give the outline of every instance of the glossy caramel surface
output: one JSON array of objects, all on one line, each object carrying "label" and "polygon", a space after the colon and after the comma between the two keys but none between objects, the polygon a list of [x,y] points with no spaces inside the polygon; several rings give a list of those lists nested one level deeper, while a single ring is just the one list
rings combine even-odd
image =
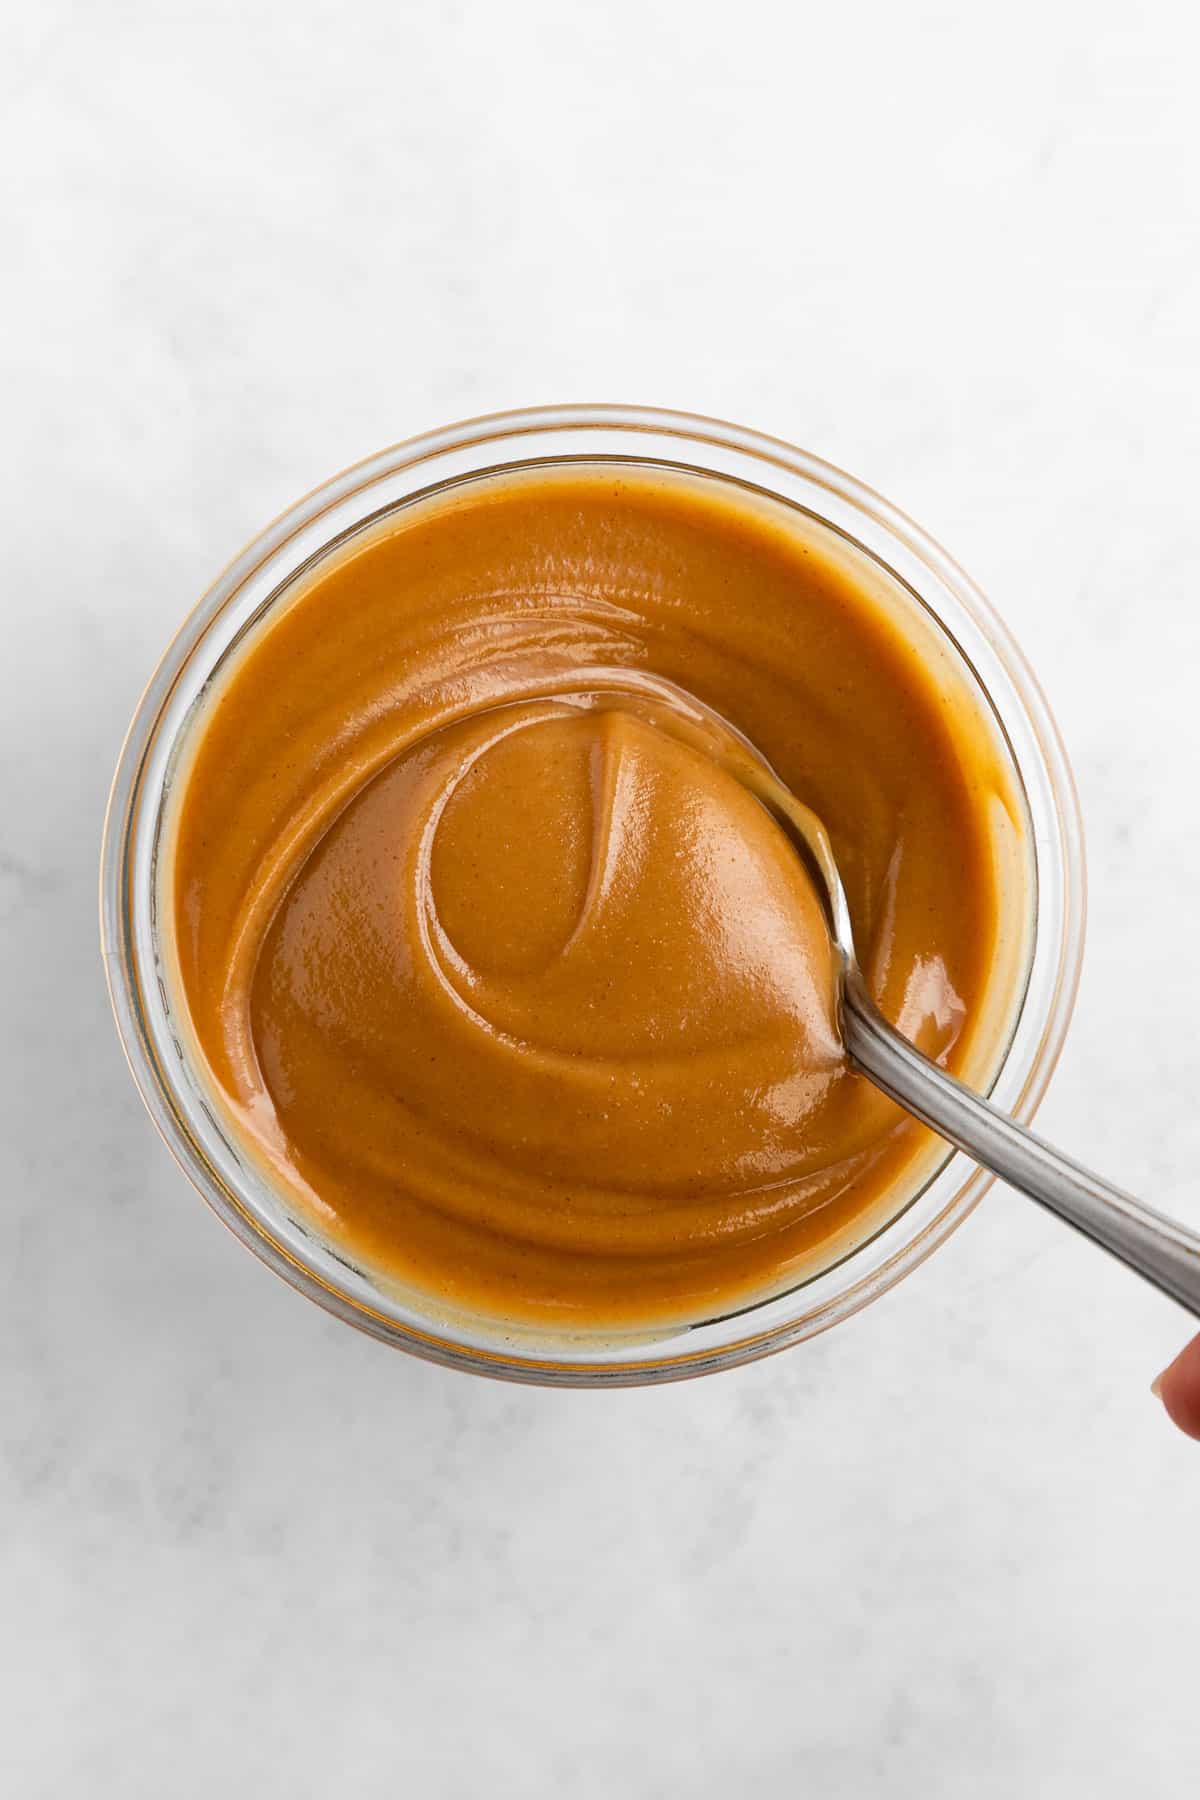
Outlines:
[{"label": "glossy caramel surface", "polygon": [[672,708],[696,708],[744,736],[827,826],[847,885],[861,959],[883,1008],[923,1047],[969,1073],[996,1052],[995,985],[1016,967],[1000,886],[1018,812],[1005,763],[963,678],[887,601],[885,580],[817,523],[715,480],[606,464],[481,479],[397,511],[318,564],[246,638],[215,685],[176,783],[168,875],[178,981],[207,1081],[248,1151],[335,1246],[430,1310],[574,1332],[647,1329],[710,1316],[792,1283],[850,1249],[892,1214],[930,1167],[931,1140],[847,1070],[838,1040],[832,961],[822,913],[801,863],[774,821],[720,760],[661,723]]}]

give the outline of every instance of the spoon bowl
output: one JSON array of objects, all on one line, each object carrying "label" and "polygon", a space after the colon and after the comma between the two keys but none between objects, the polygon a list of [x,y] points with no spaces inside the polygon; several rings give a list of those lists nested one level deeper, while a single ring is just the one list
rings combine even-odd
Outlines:
[{"label": "spoon bowl", "polygon": [[636,689],[608,686],[585,702],[628,709],[718,760],[750,790],[772,816],[803,861],[823,905],[833,947],[843,1045],[852,1066],[901,1107],[969,1157],[1113,1255],[1200,1318],[1200,1235],[1153,1209],[1054,1148],[920,1052],[885,1017],[871,995],[858,960],[849,905],[830,839],[820,819],[786,787],[749,740],[696,701],[652,677]]}]

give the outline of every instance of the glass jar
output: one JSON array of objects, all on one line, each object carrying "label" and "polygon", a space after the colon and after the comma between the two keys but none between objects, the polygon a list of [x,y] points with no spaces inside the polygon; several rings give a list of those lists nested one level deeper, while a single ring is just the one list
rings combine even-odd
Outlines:
[{"label": "glass jar", "polygon": [[401,1303],[324,1241],[238,1152],[189,1061],[160,951],[159,862],[163,818],[182,739],[227,651],[300,574],[351,532],[443,484],[541,462],[618,459],[680,468],[753,486],[828,524],[902,586],[933,623],[991,714],[1027,804],[1034,902],[1027,977],[991,1093],[998,1104],[1025,1121],[1033,1114],[1058,1057],[1075,997],[1083,937],[1084,865],[1077,803],[1066,757],[1041,690],[1005,628],[964,572],[911,521],[858,481],[803,451],[748,430],[688,415],[628,407],[576,406],[507,413],[451,426],[392,447],[325,483],[267,528],[224,572],[179,629],[138,706],[118,764],[105,827],[101,871],[101,929],[105,966],[118,1029],[144,1103],[176,1159],[217,1214],[267,1265],[324,1308],[391,1344],[455,1368],[549,1385],[620,1385],[669,1380],[725,1369],[797,1343],[850,1316],[922,1262],[974,1208],[992,1178],[949,1149],[933,1174],[869,1242],[796,1288],[731,1315],[635,1342],[539,1341],[492,1324],[449,1329]]}]

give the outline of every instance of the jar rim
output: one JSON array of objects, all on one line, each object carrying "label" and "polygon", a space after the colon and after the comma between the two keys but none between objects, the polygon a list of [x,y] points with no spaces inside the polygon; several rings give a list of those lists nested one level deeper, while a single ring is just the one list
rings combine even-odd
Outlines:
[{"label": "jar rim", "polygon": [[312,490],[258,534],[225,569],[179,627],[141,697],[118,760],[105,820],[100,869],[101,941],[109,993],[125,1054],[146,1107],[171,1152],[213,1210],[269,1267],[323,1307],[374,1336],[449,1367],[545,1385],[633,1385],[684,1378],[736,1366],[813,1336],[868,1305],[926,1259],[975,1207],[993,1178],[958,1152],[949,1152],[930,1181],[869,1240],[832,1267],[781,1294],[715,1319],[632,1341],[547,1348],[515,1330],[470,1330],[431,1321],[374,1286],[311,1230],[266,1213],[188,1071],[158,959],[155,866],[158,831],[175,751],[211,667],[214,627],[234,609],[259,615],[281,584],[339,535],[429,486],[565,456],[674,461],[704,473],[746,480],[831,524],[899,578],[959,648],[1000,722],[1029,808],[1037,891],[1036,929],[1026,990],[993,1090],[998,1103],[1024,1121],[1035,1112],[1061,1052],[1078,985],[1086,906],[1082,830],[1074,781],[1055,721],[1040,686],[1007,628],[966,572],[910,518],[855,477],[780,439],[702,416],[637,406],[571,405],[498,412],[409,438],[359,462]]}]

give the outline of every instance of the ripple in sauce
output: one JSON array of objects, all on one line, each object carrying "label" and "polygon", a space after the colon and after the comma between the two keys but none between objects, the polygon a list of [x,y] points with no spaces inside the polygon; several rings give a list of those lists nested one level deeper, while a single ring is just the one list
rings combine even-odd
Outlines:
[{"label": "ripple in sauce", "polygon": [[177,983],[206,1081],[239,1138],[298,1212],[352,1259],[432,1313],[566,1332],[650,1331],[726,1311],[814,1274],[880,1228],[937,1165],[935,1142],[847,1069],[838,1036],[831,951],[820,906],[800,861],[768,813],[720,762],[656,724],[655,704],[625,705],[613,689],[699,701],[744,735],[827,826],[843,872],[864,967],[881,1006],[924,1050],[976,1080],[995,1067],[1027,944],[1019,800],[978,701],[927,623],[889,603],[887,578],[814,520],[713,479],[595,463],[480,479],[392,514],[317,564],[241,643],[201,709],[174,789],[165,866]]}]

